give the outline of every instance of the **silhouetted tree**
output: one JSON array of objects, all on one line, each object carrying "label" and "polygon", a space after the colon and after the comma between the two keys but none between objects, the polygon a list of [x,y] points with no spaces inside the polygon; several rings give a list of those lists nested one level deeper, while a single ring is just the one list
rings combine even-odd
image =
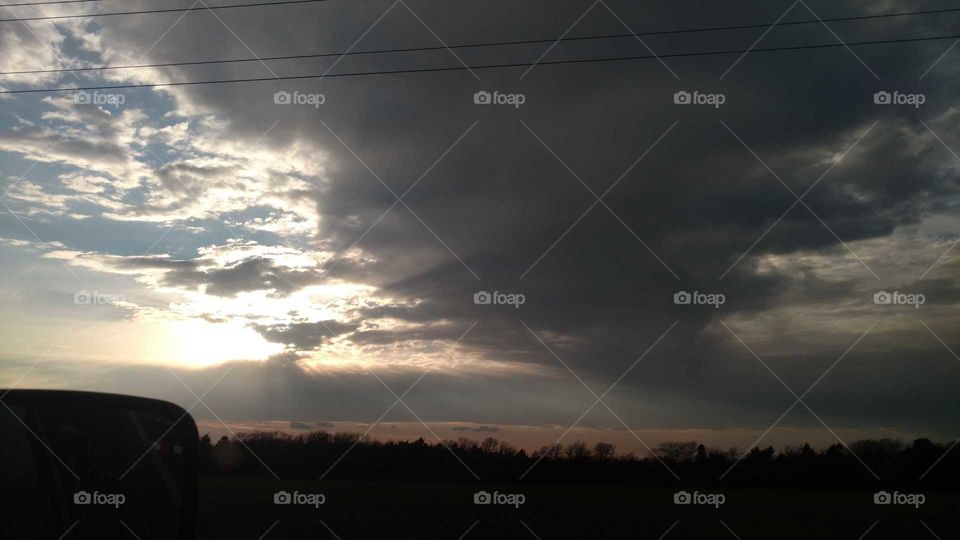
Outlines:
[{"label": "silhouetted tree", "polygon": [[608,460],[614,457],[615,453],[615,447],[613,444],[602,442],[597,442],[594,447],[593,451],[593,455],[600,460]]}]

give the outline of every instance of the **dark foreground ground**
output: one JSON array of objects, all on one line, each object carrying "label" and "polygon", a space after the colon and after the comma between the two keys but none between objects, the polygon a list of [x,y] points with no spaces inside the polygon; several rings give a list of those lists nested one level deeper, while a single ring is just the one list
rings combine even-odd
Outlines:
[{"label": "dark foreground ground", "polygon": [[[586,539],[774,539],[944,539],[960,537],[960,494],[926,493],[926,502],[918,508],[901,505],[874,505],[872,491],[756,490],[728,490],[722,507],[674,505],[674,490],[621,487],[498,485],[453,483],[449,484],[293,481],[252,478],[202,479],[199,514],[199,540],[353,539],[358,540],[387,539]],[[524,494],[526,501],[521,507],[474,504],[474,491]],[[274,505],[274,493],[281,490],[299,494],[322,493],[327,498],[322,506]]]}]

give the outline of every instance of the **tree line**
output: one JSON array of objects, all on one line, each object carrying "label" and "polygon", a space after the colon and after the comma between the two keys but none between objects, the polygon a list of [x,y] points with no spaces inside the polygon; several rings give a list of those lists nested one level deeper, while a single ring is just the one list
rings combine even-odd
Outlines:
[{"label": "tree line", "polygon": [[707,486],[717,487],[846,488],[854,489],[888,487],[934,491],[956,491],[960,477],[960,451],[951,452],[952,446],[921,438],[909,443],[893,439],[866,439],[853,442],[848,446],[838,443],[819,451],[808,444],[780,449],[754,447],[748,451],[713,448],[694,442],[665,442],[656,446],[650,455],[617,452],[616,446],[601,441],[591,446],[581,441],[545,446],[531,453],[490,436],[480,441],[466,438],[430,443],[421,438],[413,441],[378,441],[355,434],[318,431],[295,435],[279,432],[252,431],[221,438],[214,443],[208,434],[200,438],[199,463],[201,476],[271,476],[270,469],[280,477],[360,481],[449,482],[474,482],[464,463],[485,482],[515,483],[523,476],[523,483],[614,485],[650,487]]}]

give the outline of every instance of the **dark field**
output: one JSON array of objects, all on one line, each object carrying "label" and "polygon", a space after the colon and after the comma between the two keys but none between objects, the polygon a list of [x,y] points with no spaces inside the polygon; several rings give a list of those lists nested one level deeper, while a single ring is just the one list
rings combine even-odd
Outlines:
[{"label": "dark field", "polygon": [[[758,490],[727,490],[727,500],[719,509],[711,506],[680,506],[673,504],[673,489],[585,486],[547,486],[468,484],[289,481],[258,478],[210,478],[201,480],[199,518],[201,540],[333,538],[348,540],[442,538],[446,539],[517,538],[521,539],[602,538],[796,539],[957,538],[960,515],[960,495],[929,493],[922,507],[874,505],[872,491]],[[473,493],[481,489],[490,492],[523,493],[527,501],[518,508],[504,505],[482,506],[473,504]],[[273,493],[279,491],[326,494],[326,502],[321,507],[273,504]]]}]

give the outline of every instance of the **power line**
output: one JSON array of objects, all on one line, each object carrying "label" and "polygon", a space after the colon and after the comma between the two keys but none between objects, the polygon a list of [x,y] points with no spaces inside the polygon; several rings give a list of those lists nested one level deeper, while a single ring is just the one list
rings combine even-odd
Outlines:
[{"label": "power line", "polygon": [[[0,72],[0,76],[7,75],[80,72],[184,66],[255,62],[332,57],[370,55],[377,54],[420,52],[451,49],[480,48],[560,42],[608,39],[670,34],[719,31],[769,27],[773,23],[743,25],[693,28],[687,29],[652,31],[637,33],[621,33],[571,37],[542,39],[515,40],[510,41],[416,47],[327,53],[314,53],[265,57],[250,57],[246,58],[190,61],[144,64],[92,66],[88,67],[35,70],[24,70]],[[798,25],[818,23],[934,14],[960,12],[960,8],[947,8],[947,9],[880,14],[794,21],[778,25]]]},{"label": "power line", "polygon": [[166,13],[187,13],[210,10],[210,11],[227,9],[257,7],[326,2],[331,0],[281,0],[273,2],[263,2],[244,4],[235,4],[181,8],[167,8],[133,11],[75,14],[71,15],[41,16],[0,19],[0,23],[66,19],[89,18],[116,16],[136,15]]},{"label": "power line", "polygon": [[28,3],[0,4],[0,7],[11,7],[34,6],[44,5],[63,4],[83,3],[98,2],[103,0],[47,0],[45,1]]},{"label": "power line", "polygon": [[[682,29],[676,30],[646,32],[637,34],[625,34],[625,36],[634,36],[653,35],[721,30],[733,30],[763,28],[774,26],[787,26],[817,23],[854,21],[906,16],[948,13],[960,11],[960,8],[926,10],[840,17],[772,23],[773,22],[709,28]],[[78,14],[53,16],[41,16],[4,19],[0,19],[0,23],[9,22],[82,18],[167,13],[194,12],[198,11],[227,9],[325,2],[330,0],[279,0],[272,2],[262,2],[246,4],[233,4],[214,6],[207,6],[184,8],[168,8],[132,11]],[[94,2],[102,0],[48,0],[43,2],[10,4],[5,7],[69,3]]]},{"label": "power line", "polygon": [[425,73],[472,70],[515,68],[521,67],[596,63],[656,59],[741,54],[757,52],[771,52],[805,50],[932,41],[937,40],[960,39],[960,34],[950,35],[840,43],[729,50],[709,51],[655,55],[633,56],[547,61],[535,63],[530,62],[427,68],[322,74],[194,81],[180,81],[165,83],[157,83],[33,89],[1,90],[0,94],[17,94],[67,92],[103,90],[136,89],[198,85],[315,79],[383,75]]}]

